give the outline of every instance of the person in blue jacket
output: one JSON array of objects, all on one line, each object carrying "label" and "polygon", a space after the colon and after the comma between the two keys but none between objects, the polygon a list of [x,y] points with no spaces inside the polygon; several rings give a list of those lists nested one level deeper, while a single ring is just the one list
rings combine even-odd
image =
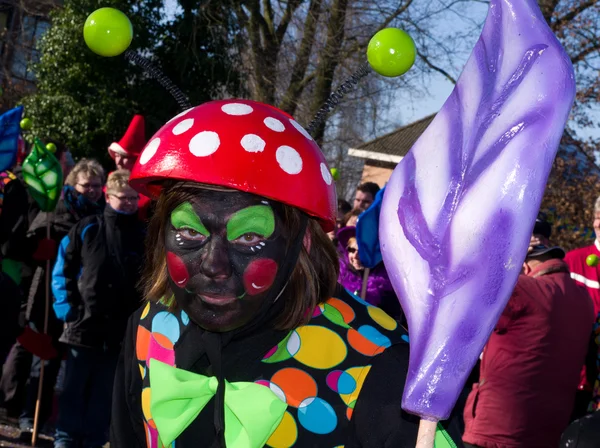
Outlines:
[{"label": "person in blue jacket", "polygon": [[108,441],[112,387],[114,374],[129,315],[140,305],[142,299],[135,288],[141,266],[145,233],[143,225],[137,218],[139,195],[128,185],[129,170],[117,170],[108,176],[106,194],[105,214],[82,219],[61,242],[57,259],[52,273],[52,288],[55,300],[53,307],[57,317],[65,323],[60,341],[68,347],[65,381],[59,403],[59,414],[56,429],[55,448],[82,447],[101,447]]}]

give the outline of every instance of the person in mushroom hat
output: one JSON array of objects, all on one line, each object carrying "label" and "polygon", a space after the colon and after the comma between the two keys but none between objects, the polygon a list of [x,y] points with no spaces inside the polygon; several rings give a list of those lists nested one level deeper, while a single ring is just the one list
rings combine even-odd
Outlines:
[{"label": "person in mushroom hat", "polygon": [[[338,267],[337,251],[326,234],[335,228],[337,205],[334,183],[322,153],[309,134],[287,114],[271,106],[248,100],[211,101],[178,115],[161,128],[144,149],[133,170],[129,184],[140,193],[159,200],[149,226],[149,244],[144,285],[147,303],[131,316],[115,381],[110,447],[259,447],[370,446],[415,447],[419,419],[402,412],[400,405],[408,364],[408,336],[392,318],[337,285]],[[461,440],[452,421],[437,430]]]}]

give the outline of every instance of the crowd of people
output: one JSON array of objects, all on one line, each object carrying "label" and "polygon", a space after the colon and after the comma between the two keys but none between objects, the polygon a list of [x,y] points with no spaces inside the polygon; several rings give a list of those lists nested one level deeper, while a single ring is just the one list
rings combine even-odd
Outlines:
[{"label": "crowd of people", "polygon": [[[215,245],[210,253],[197,255],[211,265],[196,266],[188,253],[222,230],[228,242],[238,241],[244,256],[234,263],[248,263],[243,273],[244,295],[259,296],[262,286],[247,279],[255,250],[271,251],[272,260],[254,277],[271,287],[283,272],[294,281],[295,264],[288,266],[285,261],[291,252],[313,276],[321,272],[320,295],[332,293],[331,280],[335,280],[354,297],[385,311],[395,324],[385,324],[406,334],[406,320],[383,263],[367,270],[361,263],[356,224],[373,203],[380,187],[371,181],[358,185],[352,203],[338,198],[335,228],[327,234],[337,250],[334,254],[323,248],[321,264],[310,260],[300,229],[310,229],[313,248],[323,232],[291,212],[246,193],[233,201],[229,192],[182,183],[155,202],[132,187],[129,174],[145,144],[143,117],[136,115],[123,139],[108,148],[116,169],[107,175],[98,161],[86,159],[73,163],[64,147],[56,152],[66,176],[61,198],[54,213],[40,212],[26,190],[18,164],[6,175],[0,219],[3,269],[0,285],[4,311],[1,317],[0,354],[3,364],[0,386],[0,404],[18,421],[23,441],[31,440],[42,363],[44,372],[39,421],[41,427],[52,428],[55,448],[100,447],[108,443],[112,412],[112,443],[117,447],[141,446],[141,438],[154,441],[152,419],[144,403],[131,398],[134,390],[146,390],[149,365],[144,350],[161,352],[161,359],[174,359],[173,349],[191,319],[202,328],[211,328],[211,308],[203,309],[187,304],[188,296],[168,284],[168,275],[186,291],[195,286],[193,269],[214,281],[231,275],[232,255]],[[568,252],[551,244],[553,230],[542,214],[538,217],[518,282],[445,429],[459,446],[490,448],[599,446],[597,409],[600,403],[599,349],[600,277],[597,265],[589,262],[590,255],[600,257],[600,197],[595,205],[594,227],[597,239],[591,246]],[[379,438],[398,436],[388,428],[395,420],[373,422],[372,410],[394,399],[399,412],[400,396],[387,396],[375,386],[387,377],[372,373],[363,388],[369,394],[355,410],[355,438],[365,446],[386,446]],[[207,368],[220,378],[214,362],[239,339],[211,343],[207,332],[194,336],[211,361]],[[341,300],[314,296],[313,307],[324,302],[344,319],[362,313]],[[276,344],[280,340],[253,327],[242,331],[243,337]],[[276,308],[290,320],[279,328],[294,328],[289,322],[304,322],[305,312]],[[246,310],[262,323],[274,316],[258,302],[258,308]],[[228,222],[219,221],[219,214],[202,212],[206,206],[214,210],[237,209]],[[328,422],[312,422],[296,417],[311,434],[323,434],[321,426]],[[216,303],[226,299],[208,283],[205,303]],[[248,328],[244,317],[231,311],[230,328]],[[186,352],[178,366],[198,362],[192,352]],[[45,315],[47,289],[51,290],[52,313]],[[302,362],[312,368],[325,368],[306,356]],[[312,317],[323,315],[335,323],[326,306]],[[414,419],[405,415],[397,418],[405,425],[414,425]],[[279,349],[264,357],[293,358],[295,354],[278,355]],[[321,446],[304,433],[305,446]],[[365,352],[348,336],[349,344],[364,356]],[[274,260],[279,263],[270,275],[264,274]],[[217,438],[225,436],[215,416]],[[291,446],[270,439],[268,446]],[[170,319],[182,326],[163,328]],[[390,331],[385,337],[391,340],[400,335]],[[144,239],[148,238],[148,255],[144,256]],[[153,364],[154,376],[164,368]],[[315,383],[331,381],[315,375]],[[398,434],[413,434],[408,429],[398,429]],[[147,300],[154,303],[137,312]],[[148,274],[141,283],[143,267]],[[264,303],[277,303],[278,296]],[[207,431],[199,425],[193,431]]]}]

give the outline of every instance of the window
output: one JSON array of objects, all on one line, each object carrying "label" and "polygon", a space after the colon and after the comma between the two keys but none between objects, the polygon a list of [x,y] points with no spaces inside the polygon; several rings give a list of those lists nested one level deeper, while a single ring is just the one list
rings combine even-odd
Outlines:
[{"label": "window", "polygon": [[38,62],[40,57],[39,52],[36,48],[37,43],[50,26],[49,22],[43,18],[32,16],[24,16],[21,22],[21,28],[16,38],[11,69],[14,76],[31,82],[35,81],[35,75],[33,71],[34,64]]}]

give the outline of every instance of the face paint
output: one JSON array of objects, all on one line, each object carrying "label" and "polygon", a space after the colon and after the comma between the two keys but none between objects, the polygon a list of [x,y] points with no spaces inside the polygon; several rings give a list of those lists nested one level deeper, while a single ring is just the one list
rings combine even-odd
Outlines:
[{"label": "face paint", "polygon": [[242,326],[254,318],[267,298],[285,259],[287,243],[277,205],[273,207],[263,199],[248,193],[199,190],[198,195],[176,207],[165,224],[165,246],[167,253],[167,264],[172,282],[172,289],[177,302],[197,325],[211,331],[228,331]]},{"label": "face paint", "polygon": [[181,258],[172,252],[167,252],[166,258],[168,271],[173,281],[178,287],[183,288],[185,287],[189,279],[189,275],[185,264]]},{"label": "face paint", "polygon": [[270,288],[275,280],[278,269],[277,263],[273,260],[269,259],[260,259],[250,263],[243,274],[243,280],[246,291],[250,296],[256,295]]}]

